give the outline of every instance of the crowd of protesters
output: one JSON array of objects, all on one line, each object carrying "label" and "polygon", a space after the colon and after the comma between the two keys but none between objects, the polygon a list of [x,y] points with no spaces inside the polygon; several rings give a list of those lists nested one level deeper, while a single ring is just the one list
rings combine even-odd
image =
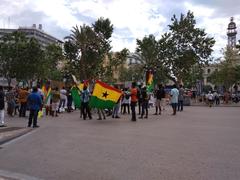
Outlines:
[{"label": "crowd of protesters", "polygon": [[[161,115],[163,110],[165,110],[166,105],[170,104],[172,108],[172,115],[176,115],[178,111],[183,111],[184,98],[187,94],[182,85],[177,86],[173,85],[170,91],[167,92],[163,84],[158,84],[153,91],[149,92],[145,85],[133,82],[130,88],[122,88],[122,94],[112,109],[91,109],[89,105],[90,98],[92,93],[86,84],[81,91],[79,88],[79,93],[81,102],[80,113],[80,118],[87,119],[92,119],[92,113],[96,113],[98,116],[98,120],[106,119],[109,115],[113,118],[120,118],[121,115],[127,114],[131,114],[131,120],[136,121],[143,118],[147,119],[149,115],[149,109],[153,103],[155,108],[155,113],[152,115]],[[73,99],[70,88],[61,87],[60,91],[58,87],[56,87],[51,90],[51,97],[46,98],[40,87],[33,87],[32,89],[26,88],[9,88],[6,93],[0,85],[0,127],[5,126],[5,109],[9,117],[17,115],[20,117],[26,117],[28,110],[28,127],[32,127],[34,128],[38,127],[37,120],[40,111],[47,116],[57,117],[61,112],[71,112],[75,110]],[[214,92],[210,91],[206,95],[204,100],[211,108],[214,104],[219,105],[221,97],[216,91]],[[227,104],[231,95],[226,91],[224,95],[224,100]],[[116,85],[115,88],[120,89]],[[153,98],[154,102],[152,102]]]}]

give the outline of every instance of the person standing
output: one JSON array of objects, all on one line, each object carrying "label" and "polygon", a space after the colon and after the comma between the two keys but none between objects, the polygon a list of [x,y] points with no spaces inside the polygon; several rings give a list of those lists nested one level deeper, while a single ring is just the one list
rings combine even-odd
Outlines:
[{"label": "person standing", "polygon": [[13,116],[13,115],[15,108],[15,94],[13,89],[11,88],[9,88],[9,90],[6,94],[7,107],[7,111],[8,115]]},{"label": "person standing", "polygon": [[58,90],[58,87],[57,87],[52,91],[51,102],[52,100],[51,108],[52,112],[51,112],[53,117],[56,116],[57,118],[58,114],[58,110],[60,98],[60,94]]},{"label": "person standing", "polygon": [[145,115],[144,118],[148,118],[148,110],[149,96],[147,92],[146,86],[144,86],[141,91],[142,95],[142,106],[141,117],[138,118],[142,119],[143,117],[143,115]]},{"label": "person standing", "polygon": [[122,99],[123,97],[122,104],[123,108],[121,112],[122,112],[122,114],[128,113],[129,115],[130,113],[130,93],[129,93],[127,88],[125,88],[124,93]]},{"label": "person standing", "polygon": [[131,94],[131,103],[130,103],[132,114],[132,119],[130,120],[135,121],[136,121],[136,115],[135,108],[138,100],[137,96],[138,92],[138,89],[136,87],[136,83],[134,82],[132,83]]},{"label": "person standing", "polygon": [[214,96],[210,90],[209,93],[207,95],[208,103],[209,107],[212,107],[214,100]]},{"label": "person standing", "polygon": [[33,89],[32,93],[28,96],[27,101],[27,102],[30,112],[28,124],[28,127],[31,127],[33,121],[33,128],[35,128],[40,127],[37,124],[38,113],[42,105],[42,99],[38,92],[38,91],[37,87],[33,87]]},{"label": "person standing", "polygon": [[5,106],[4,95],[3,87],[1,85],[0,87],[0,127],[4,127],[5,126],[4,117],[4,110]]},{"label": "person standing", "polygon": [[183,111],[183,107],[184,93],[184,89],[182,85],[180,85],[179,88],[178,105],[178,111]]},{"label": "person standing", "polygon": [[142,92],[141,92],[143,84],[142,83],[138,86],[137,90],[137,94],[138,104],[138,115],[141,115],[142,103],[143,99],[142,96]]},{"label": "person standing", "polygon": [[66,87],[62,87],[62,89],[60,91],[60,99],[59,108],[59,112],[63,112],[65,109],[65,105],[67,97],[67,95],[66,97],[67,92],[65,88]]},{"label": "person standing", "polygon": [[178,99],[179,93],[178,89],[177,89],[175,84],[174,84],[172,89],[171,90],[170,94],[171,98],[171,103],[173,111],[173,114],[171,115],[176,115],[176,111],[178,103]]},{"label": "person standing", "polygon": [[161,111],[162,111],[161,105],[163,105],[163,98],[165,98],[165,93],[164,88],[162,84],[160,84],[159,83],[158,88],[156,92],[156,103],[155,105],[156,111],[154,115],[158,115],[158,109],[159,111],[159,115],[161,115]]},{"label": "person standing", "polygon": [[28,94],[28,89],[26,88],[27,89],[23,88],[22,88],[19,90],[18,99],[19,97],[20,108],[19,117],[24,117],[26,116],[27,104],[27,99],[29,92]]},{"label": "person standing", "polygon": [[93,119],[92,118],[89,106],[90,94],[89,89],[88,91],[87,85],[84,85],[83,90],[81,93],[81,104],[83,116],[83,119],[86,120],[86,116],[88,115],[89,119]]}]

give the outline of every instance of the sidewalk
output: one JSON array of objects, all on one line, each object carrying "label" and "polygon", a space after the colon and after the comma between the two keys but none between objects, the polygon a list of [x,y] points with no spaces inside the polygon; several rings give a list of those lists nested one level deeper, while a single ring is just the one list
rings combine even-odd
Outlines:
[{"label": "sidewalk", "polygon": [[12,140],[25,134],[33,130],[32,128],[27,128],[26,126],[27,118],[19,118],[18,116],[12,117],[8,117],[10,116],[6,115],[6,126],[4,127],[0,127],[0,145],[1,145]]}]

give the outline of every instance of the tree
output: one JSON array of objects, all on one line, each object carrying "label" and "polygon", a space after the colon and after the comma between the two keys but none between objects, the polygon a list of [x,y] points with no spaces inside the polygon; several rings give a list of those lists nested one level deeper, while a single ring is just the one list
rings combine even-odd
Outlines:
[{"label": "tree", "polygon": [[42,73],[42,78],[46,78],[54,80],[63,80],[61,79],[62,77],[61,66],[63,66],[63,57],[62,48],[59,46],[55,44],[49,44],[44,51],[44,61],[41,65]]},{"label": "tree", "polygon": [[33,78],[38,76],[40,74],[39,70],[41,70],[39,66],[44,58],[43,55],[43,51],[40,46],[40,45],[37,40],[33,39],[34,38],[27,39],[23,33],[17,31],[10,34],[4,35],[6,36],[1,37],[0,50],[0,59],[1,71],[1,75],[8,79],[9,84],[10,86],[11,80],[12,78],[16,78],[17,80],[21,80],[26,81]]},{"label": "tree", "polygon": [[222,61],[219,65],[219,70],[214,72],[210,77],[209,79],[210,81],[211,82],[216,85],[223,85],[228,89],[235,83],[240,80],[240,75],[239,77],[240,71],[240,66],[238,65],[237,64],[237,58],[239,58],[238,51],[235,50],[229,47],[228,46],[224,53],[224,61]]},{"label": "tree", "polygon": [[75,73],[78,72],[77,76],[81,79],[87,79],[92,78],[97,76],[100,71],[102,67],[102,63],[106,54],[111,50],[110,42],[110,38],[113,31],[113,27],[109,19],[100,18],[91,26],[85,25],[81,26],[77,26],[72,29],[72,34],[66,38],[67,40],[64,45],[65,55],[66,59],[67,59],[70,70]]},{"label": "tree", "polygon": [[212,52],[212,48],[215,42],[213,38],[207,36],[204,29],[196,28],[196,22],[193,13],[189,11],[186,16],[182,13],[179,20],[174,14],[171,19],[172,23],[169,27],[169,32],[165,33],[159,41],[159,58],[160,62],[164,65],[167,76],[176,83],[177,82],[182,82],[183,79],[189,76],[192,67],[196,64],[202,66],[210,60],[210,56]]}]

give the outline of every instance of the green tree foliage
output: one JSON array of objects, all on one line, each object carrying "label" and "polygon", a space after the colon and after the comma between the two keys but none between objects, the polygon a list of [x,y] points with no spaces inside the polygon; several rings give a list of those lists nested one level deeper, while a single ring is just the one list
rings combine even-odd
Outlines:
[{"label": "green tree foliage", "polygon": [[44,58],[43,50],[41,49],[40,45],[35,39],[31,38],[32,39],[27,39],[24,34],[21,33],[16,31],[11,34],[6,35],[1,38],[0,49],[0,63],[2,68],[1,71],[1,75],[7,78],[8,79],[15,78],[18,80],[27,80],[32,79],[37,77],[41,74],[40,72],[40,68],[39,64],[41,64]]},{"label": "green tree foliage", "polygon": [[33,38],[26,38],[25,34],[17,31],[10,34],[1,37],[0,44],[0,75],[8,79],[10,85],[10,80],[15,77],[19,81],[25,81],[44,78],[51,78],[51,74],[56,77],[57,70],[57,66],[59,62],[62,58],[62,51],[60,47],[55,45],[50,45],[45,48],[43,48],[37,40]]},{"label": "green tree foliage", "polygon": [[196,22],[193,13],[189,11],[186,16],[182,13],[179,20],[175,15],[171,18],[172,23],[169,27],[169,32],[165,33],[159,41],[159,60],[164,64],[166,72],[169,78],[175,82],[179,81],[180,83],[184,78],[188,77],[192,67],[197,64],[199,65],[203,65],[209,61],[210,56],[212,52],[212,48],[215,42],[213,38],[207,36],[204,30],[196,27]]},{"label": "green tree foliage", "polygon": [[54,80],[61,80],[62,76],[63,76],[61,71],[61,67],[59,69],[58,66],[63,66],[64,65],[60,63],[63,63],[63,55],[62,48],[59,46],[55,44],[49,44],[44,51],[44,61],[41,65],[41,68],[43,72],[42,75],[43,76],[46,78]]},{"label": "green tree foliage", "polygon": [[67,40],[64,45],[65,56],[68,62],[68,67],[70,72],[75,73],[76,76],[81,79],[87,79],[92,78],[97,76],[100,71],[102,67],[102,63],[106,54],[111,50],[110,42],[110,38],[113,31],[113,27],[109,19],[100,18],[91,26],[86,25],[73,27],[72,32],[66,39]]},{"label": "green tree foliage", "polygon": [[240,80],[240,67],[238,64],[237,66],[237,61],[240,58],[238,54],[238,51],[235,50],[230,48],[231,47],[227,47],[226,51],[224,53],[224,61],[222,61],[219,65],[219,70],[214,72],[209,78],[210,82],[211,82],[216,85],[224,85],[227,89],[229,88],[235,83]]}]

